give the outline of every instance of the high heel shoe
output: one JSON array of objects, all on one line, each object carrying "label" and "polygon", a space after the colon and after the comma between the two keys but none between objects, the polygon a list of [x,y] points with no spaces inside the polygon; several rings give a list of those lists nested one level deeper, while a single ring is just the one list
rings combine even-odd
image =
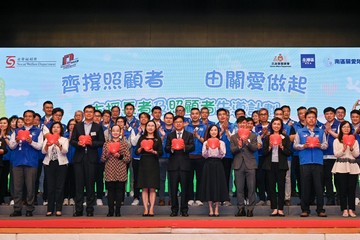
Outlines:
[{"label": "high heel shoe", "polygon": [[46,214],[46,218],[47,217],[53,216],[53,213],[51,212],[47,212]]},{"label": "high heel shoe", "polygon": [[275,210],[270,214],[270,217],[273,217],[278,216],[278,212],[279,211]]},{"label": "high heel shoe", "polygon": [[351,210],[349,210],[349,216],[355,218],[356,216],[356,214]]},{"label": "high heel shoe", "polygon": [[62,216],[62,212],[60,211],[56,211],[56,214],[55,215],[59,217],[60,216]]},{"label": "high heel shoe", "polygon": [[349,214],[348,210],[344,210],[342,216],[344,217],[348,217],[349,215]]}]

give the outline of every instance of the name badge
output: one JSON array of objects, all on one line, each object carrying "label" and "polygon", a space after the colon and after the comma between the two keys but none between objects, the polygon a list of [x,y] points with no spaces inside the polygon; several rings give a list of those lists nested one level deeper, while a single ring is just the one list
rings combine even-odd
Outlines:
[{"label": "name badge", "polygon": [[96,136],[96,132],[91,132],[90,135],[92,136]]}]

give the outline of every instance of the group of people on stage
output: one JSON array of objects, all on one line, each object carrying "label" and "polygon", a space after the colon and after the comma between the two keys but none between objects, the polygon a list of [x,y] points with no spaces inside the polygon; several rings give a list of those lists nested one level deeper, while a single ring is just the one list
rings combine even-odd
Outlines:
[{"label": "group of people on stage", "polygon": [[271,210],[270,216],[285,217],[284,206],[291,206],[291,197],[295,195],[300,198],[301,217],[309,217],[311,205],[316,202],[316,215],[326,218],[324,196],[325,192],[326,205],[339,204],[343,217],[356,217],[356,205],[360,203],[359,173],[360,112],[357,101],[350,113],[350,121],[345,120],[346,111],[344,107],[326,107],[323,111],[326,122],[322,123],[317,120],[318,112],[315,107],[308,108],[301,106],[297,108],[298,122],[290,119],[290,107],[285,105],[274,110],[273,119],[269,120],[269,111],[265,107],[255,111],[248,117],[243,109],[238,109],[234,112],[236,123],[229,122],[231,114],[226,108],[216,109],[217,123],[209,120],[209,108],[191,108],[188,119],[183,106],[176,106],[175,113],[167,112],[163,115],[161,107],[153,107],[150,114],[142,111],[136,119],[134,115],[135,106],[128,102],[124,107],[125,116],[121,116],[120,106],[113,106],[110,110],[98,111],[91,104],[74,113],[74,117],[65,124],[61,121],[65,111],[59,107],[54,107],[52,101],[45,101],[43,105],[44,117],[32,110],[26,110],[21,117],[0,117],[0,201],[4,204],[4,197],[9,191],[14,210],[10,217],[22,216],[23,207],[26,216],[31,217],[37,203],[37,195],[40,189],[47,209],[46,216],[62,216],[62,205],[75,205],[73,216],[94,216],[94,205],[103,205],[105,181],[108,206],[108,217],[121,215],[121,209],[126,192],[126,182],[130,181],[132,205],[138,205],[142,201],[144,218],[155,216],[155,205],[164,206],[167,187],[171,211],[170,216],[189,216],[189,206],[202,206],[207,203],[210,217],[220,217],[220,206],[231,206],[230,196],[236,195],[238,209],[234,216],[254,216],[254,206],[268,205]]}]

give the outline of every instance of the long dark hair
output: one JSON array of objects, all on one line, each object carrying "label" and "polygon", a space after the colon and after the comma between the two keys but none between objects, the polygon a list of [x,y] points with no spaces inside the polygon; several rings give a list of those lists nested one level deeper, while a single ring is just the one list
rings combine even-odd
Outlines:
[{"label": "long dark hair", "polygon": [[343,138],[344,134],[343,133],[342,128],[345,124],[349,124],[350,128],[350,132],[349,135],[353,133],[353,129],[350,122],[348,121],[344,121],[340,123],[339,130],[338,138],[341,143],[343,142]]},{"label": "long dark hair", "polygon": [[157,126],[154,120],[152,120],[148,121],[145,125],[144,134],[142,135],[146,138],[148,134],[147,130],[146,129],[147,125],[151,122],[155,124],[154,138],[159,139],[161,139],[157,130],[157,129],[156,125]]},{"label": "long dark hair", "polygon": [[220,139],[220,131],[217,125],[213,124],[211,125],[208,127],[207,127],[205,136],[205,140],[209,140],[207,139],[211,138],[210,131],[213,127],[216,127],[218,130],[217,138]]}]

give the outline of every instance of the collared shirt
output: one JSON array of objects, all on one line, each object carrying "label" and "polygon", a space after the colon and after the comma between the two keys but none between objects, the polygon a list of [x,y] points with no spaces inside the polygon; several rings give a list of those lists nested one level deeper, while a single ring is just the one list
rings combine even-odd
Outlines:
[{"label": "collared shirt", "polygon": [[92,121],[88,123],[84,121],[84,125],[85,135],[90,135],[90,133],[93,121],[92,123]]}]

